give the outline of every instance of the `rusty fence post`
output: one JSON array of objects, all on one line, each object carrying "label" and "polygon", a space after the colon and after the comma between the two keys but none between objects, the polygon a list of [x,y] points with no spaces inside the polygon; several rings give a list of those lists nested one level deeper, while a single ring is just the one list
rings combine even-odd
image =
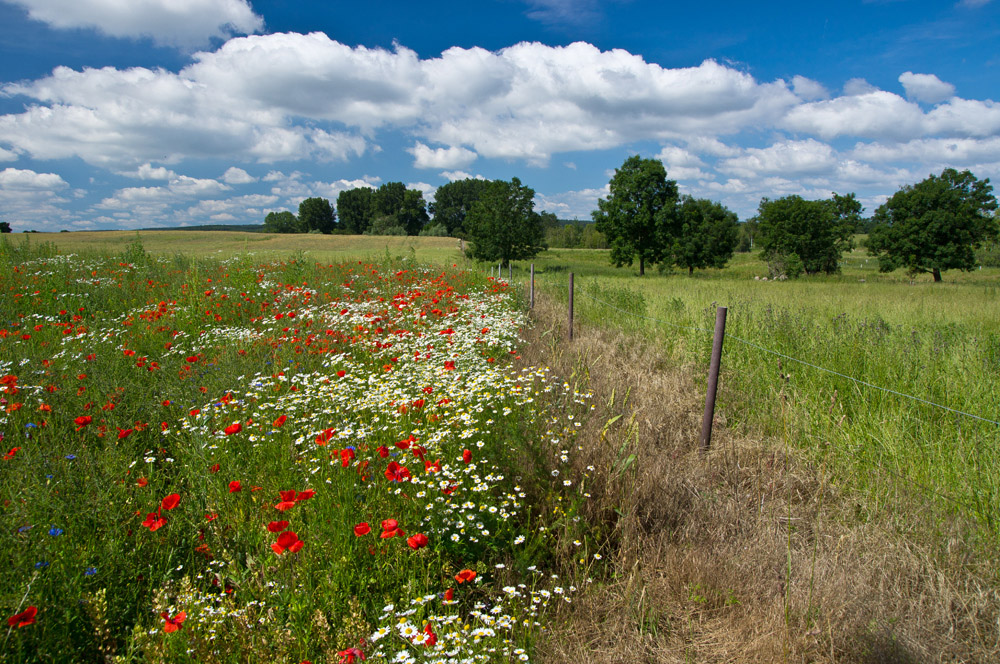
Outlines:
[{"label": "rusty fence post", "polygon": [[534,307],[535,293],[535,280],[534,265],[535,264],[531,263],[530,272],[530,302],[529,307],[532,308]]},{"label": "rusty fence post", "polygon": [[568,337],[571,342],[573,338],[573,318],[574,296],[574,273],[570,272],[569,275],[568,304]]},{"label": "rusty fence post", "polygon": [[727,307],[718,307],[713,342],[705,404],[700,441],[700,451],[703,455],[710,447],[719,374],[725,329]]}]

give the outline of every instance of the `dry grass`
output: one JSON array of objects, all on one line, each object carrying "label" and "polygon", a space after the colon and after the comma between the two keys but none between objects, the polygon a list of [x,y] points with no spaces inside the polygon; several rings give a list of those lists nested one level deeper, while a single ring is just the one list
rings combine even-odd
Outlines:
[{"label": "dry grass", "polygon": [[543,300],[535,304],[536,327],[523,359],[582,381],[600,406],[580,439],[584,451],[578,463],[599,469],[585,515],[602,536],[607,573],[564,610],[562,618],[540,645],[539,662],[1000,662],[1000,599],[994,586],[971,575],[970,549],[963,545],[963,524],[954,524],[952,533],[937,533],[948,547],[921,545],[921,531],[910,516],[921,506],[904,502],[874,511],[830,484],[824,468],[811,467],[778,441],[737,436],[723,420],[716,423],[712,450],[704,459],[696,452],[704,396],[691,367],[669,366],[635,338],[601,328],[579,329],[572,344],[565,341],[564,312]]}]

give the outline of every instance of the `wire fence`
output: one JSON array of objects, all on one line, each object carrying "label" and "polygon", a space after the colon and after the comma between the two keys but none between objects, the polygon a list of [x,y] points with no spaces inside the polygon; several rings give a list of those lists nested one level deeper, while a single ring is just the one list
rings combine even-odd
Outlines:
[{"label": "wire fence", "polygon": [[[951,407],[917,396],[875,384],[848,374],[825,367],[761,345],[728,333],[726,338],[767,354],[792,362],[850,381],[856,385],[883,392],[942,410],[956,415],[992,425],[1000,426],[1000,421]],[[887,467],[879,461],[860,454],[855,450],[846,446],[837,448],[849,454],[861,463],[874,467],[894,479],[920,491],[927,496],[935,496],[975,516],[983,516],[983,512],[978,506],[938,490],[928,485]],[[580,295],[600,305],[624,315],[681,330],[697,333],[714,334],[713,330],[695,326],[681,325],[671,321],[626,310],[611,303],[585,293],[581,290]],[[986,521],[992,521],[987,513]]]}]

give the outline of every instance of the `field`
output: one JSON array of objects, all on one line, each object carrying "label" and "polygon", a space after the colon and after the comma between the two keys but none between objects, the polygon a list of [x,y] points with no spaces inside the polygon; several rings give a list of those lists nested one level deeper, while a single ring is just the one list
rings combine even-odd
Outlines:
[{"label": "field", "polygon": [[[453,239],[265,236],[239,233],[145,232],[17,236],[6,250],[4,316],[9,326],[2,369],[21,404],[1,426],[15,451],[4,463],[4,553],[12,574],[1,591],[10,616],[42,597],[36,624],[12,630],[5,646],[24,660],[45,644],[57,658],[111,648],[123,658],[237,661],[266,642],[285,661],[338,661],[363,639],[365,656],[379,656],[371,637],[392,621],[431,631],[442,649],[474,648],[485,662],[527,657],[539,661],[990,661],[998,654],[995,549],[1000,521],[998,271],[946,272],[944,284],[879,272],[860,250],[846,257],[842,275],[773,283],[757,257],[738,254],[728,269],[685,274],[612,268],[601,251],[552,250],[535,259],[538,299],[531,326],[522,317],[528,265],[515,265],[512,289],[489,279],[491,267],[466,262]],[[380,447],[406,454],[415,444],[426,448],[408,482],[442,473],[441,486],[486,487],[468,509],[504,517],[481,525],[491,536],[451,542],[462,516],[459,499],[412,497],[389,478]],[[696,445],[716,305],[730,309],[713,450],[702,459]],[[170,618],[186,608],[178,599],[236,615],[210,640],[193,617],[169,635]],[[401,296],[411,310],[444,318],[430,348],[413,343],[424,329],[379,301]],[[387,659],[438,655],[397,630],[379,646]],[[352,528],[367,522],[374,538],[389,517],[407,534],[365,550]],[[288,520],[302,551],[272,553],[271,519]],[[565,341],[566,275],[575,275],[576,340]],[[535,615],[528,610],[593,578],[592,591]],[[316,496],[294,502],[296,521],[273,511],[292,489]],[[463,474],[465,449],[490,469],[474,478]],[[69,301],[96,317],[68,326]],[[426,300],[444,285],[454,312]],[[470,364],[468,372],[445,370],[449,352]],[[323,381],[340,371],[357,379],[330,389]],[[275,306],[295,312],[299,323],[274,318]],[[135,358],[159,363],[155,383]],[[474,594],[454,577],[475,570]],[[406,545],[414,531],[430,536],[425,547]],[[492,601],[509,620],[490,622]],[[528,375],[539,395],[524,399]],[[423,262],[450,266],[424,273]],[[254,314],[235,305],[252,299]]]}]

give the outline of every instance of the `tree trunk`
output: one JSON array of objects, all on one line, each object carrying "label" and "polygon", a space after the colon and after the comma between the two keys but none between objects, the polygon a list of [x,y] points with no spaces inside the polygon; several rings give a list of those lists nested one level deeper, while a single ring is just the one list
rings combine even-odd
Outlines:
[{"label": "tree trunk", "polygon": [[644,276],[644,257],[640,255],[639,260],[640,265],[639,266],[640,272],[640,276]]},{"label": "tree trunk", "polygon": [[692,276],[693,276],[693,270],[694,270],[693,266],[689,266],[689,277]]},{"label": "tree trunk", "polygon": [[940,269],[936,267],[935,266],[932,270],[933,278],[934,282],[941,282],[942,280]]}]

